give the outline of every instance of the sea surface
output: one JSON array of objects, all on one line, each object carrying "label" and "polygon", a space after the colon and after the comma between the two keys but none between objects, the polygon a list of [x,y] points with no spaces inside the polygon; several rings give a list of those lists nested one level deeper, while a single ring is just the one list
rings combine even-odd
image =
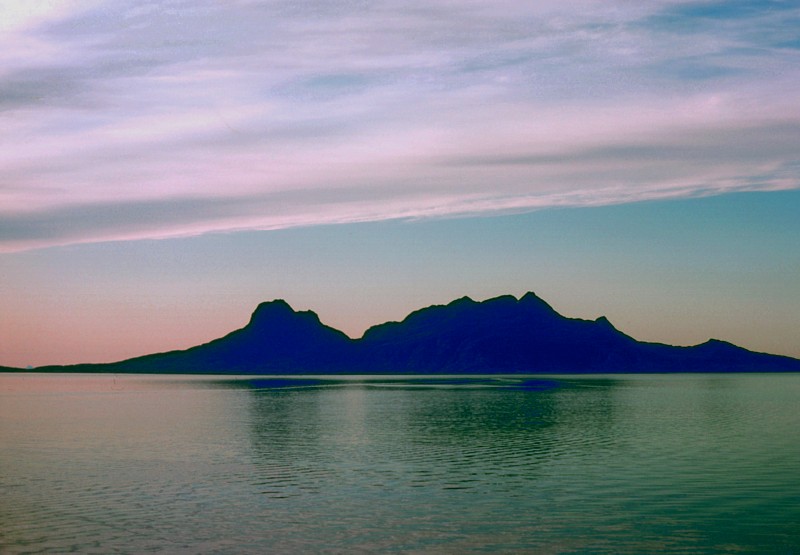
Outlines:
[{"label": "sea surface", "polygon": [[0,553],[470,553],[800,553],[800,375],[650,375],[467,377],[232,377],[33,374],[0,374]]}]

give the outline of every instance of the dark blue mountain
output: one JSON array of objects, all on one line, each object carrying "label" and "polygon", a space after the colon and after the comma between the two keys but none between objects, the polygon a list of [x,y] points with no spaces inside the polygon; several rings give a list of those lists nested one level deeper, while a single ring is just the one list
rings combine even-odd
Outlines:
[{"label": "dark blue mountain", "polygon": [[182,373],[249,373],[272,374],[393,373],[435,374],[499,373],[620,373],[643,372],[763,372],[800,371],[800,359],[753,352],[716,339],[693,347],[676,347],[663,344],[639,342],[619,331],[604,316],[593,321],[563,317],[532,292],[518,299],[505,295],[479,303],[466,297],[445,305],[428,307],[412,313],[401,322],[390,322],[369,328],[362,338],[354,340],[337,330],[323,324],[312,311],[296,312],[285,301],[277,300],[259,305],[246,326],[221,338],[190,349],[144,356],[115,363],[37,368],[42,371]]},{"label": "dark blue mountain", "polygon": [[283,299],[259,304],[245,327],[205,344],[185,350],[149,355],[107,365],[85,365],[105,372],[109,367],[118,372],[191,373],[251,373],[284,374],[313,368],[320,373],[339,372],[349,364],[353,357],[352,340],[342,332],[322,324],[316,314],[310,311],[295,312]]},{"label": "dark blue mountain", "polygon": [[800,360],[752,352],[718,340],[711,340],[695,347],[677,347],[661,344],[639,342],[616,329],[604,316],[593,321],[563,317],[530,291],[518,300],[511,296],[502,296],[479,303],[465,297],[447,305],[426,308],[410,314],[403,322],[386,323],[369,329],[360,341],[366,357],[372,364],[375,371],[439,372],[446,373],[548,373],[688,372],[800,371]]}]

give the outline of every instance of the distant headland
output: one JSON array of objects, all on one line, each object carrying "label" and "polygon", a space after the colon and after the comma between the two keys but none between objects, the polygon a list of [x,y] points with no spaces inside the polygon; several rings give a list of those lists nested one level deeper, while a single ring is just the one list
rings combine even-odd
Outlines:
[{"label": "distant headland", "polygon": [[[445,305],[435,305],[415,311],[400,322],[390,322],[370,327],[360,339],[352,339],[340,331],[323,324],[313,311],[296,311],[282,299],[262,303],[256,309],[247,325],[220,338],[189,349],[148,355],[112,363],[38,367],[35,372],[81,372],[233,374],[457,374],[662,373],[685,372],[777,372],[800,371],[800,359],[749,351],[726,342],[713,339],[695,346],[681,347],[638,341],[616,329],[604,316],[591,321],[564,317],[530,291],[518,299],[508,294],[481,302],[464,297]],[[21,369],[1,368],[7,372]]]}]

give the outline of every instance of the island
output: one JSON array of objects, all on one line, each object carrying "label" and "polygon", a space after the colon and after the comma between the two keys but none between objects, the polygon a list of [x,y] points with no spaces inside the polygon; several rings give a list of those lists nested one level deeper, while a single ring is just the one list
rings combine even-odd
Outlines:
[{"label": "island", "polygon": [[[564,317],[530,291],[518,299],[508,294],[480,302],[464,297],[443,305],[434,305],[413,312],[400,322],[389,322],[371,327],[358,340],[322,323],[315,312],[296,311],[284,300],[276,300],[259,304],[246,326],[207,343],[187,349],[147,355],[116,362],[37,367],[30,372],[75,372],[233,374],[524,374],[724,372],[800,372],[800,360],[790,357],[753,352],[727,342],[713,339],[698,345],[686,347],[638,341],[616,329],[606,317],[589,320]],[[2,367],[1,371],[21,371]]]}]

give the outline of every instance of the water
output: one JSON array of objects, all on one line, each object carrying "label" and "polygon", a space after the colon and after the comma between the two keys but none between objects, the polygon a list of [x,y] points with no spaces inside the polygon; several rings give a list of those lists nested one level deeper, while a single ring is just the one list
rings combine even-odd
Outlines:
[{"label": "water", "polygon": [[75,551],[85,553],[203,552],[456,553],[479,551],[554,553],[695,553],[722,552],[795,553],[800,551],[800,375],[721,375],[465,378],[350,377],[329,379],[0,374],[0,553]]}]

